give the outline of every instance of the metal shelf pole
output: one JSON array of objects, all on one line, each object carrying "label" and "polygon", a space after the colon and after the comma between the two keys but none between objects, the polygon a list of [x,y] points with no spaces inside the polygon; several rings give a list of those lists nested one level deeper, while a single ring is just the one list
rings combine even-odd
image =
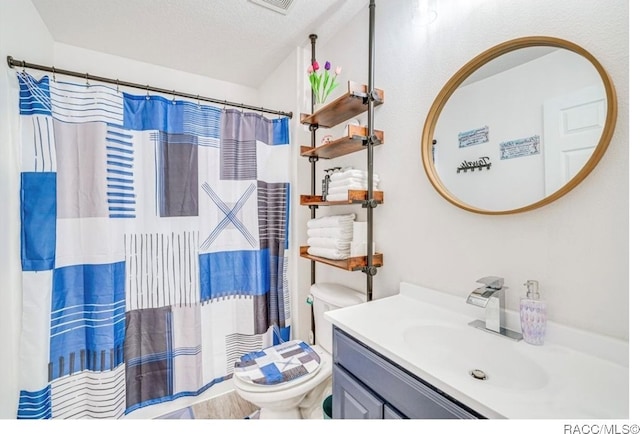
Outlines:
[{"label": "metal shelf pole", "polygon": [[367,142],[367,200],[367,266],[365,270],[367,275],[367,301],[371,301],[373,297],[373,278],[377,271],[373,264],[373,211],[376,205],[373,199],[374,153],[374,145],[371,138],[375,131],[374,122],[374,100],[373,96],[375,91],[374,75],[375,57],[375,0],[370,0],[369,7],[369,32],[368,73],[368,135],[370,139]]},{"label": "metal shelf pole", "polygon": [[[309,160],[311,164],[311,194],[316,195],[316,163],[319,157],[310,157]],[[309,38],[311,42],[311,65],[316,61],[316,45],[317,35],[311,34]],[[315,345],[315,321],[313,311],[313,307],[312,305],[311,316],[311,324],[310,343]],[[316,262],[311,259],[310,268],[310,275],[311,285],[315,284],[316,280]],[[318,126],[316,125],[310,125],[309,129],[311,133],[311,147],[316,148],[316,133]],[[317,206],[315,205],[310,205],[311,219],[315,219]],[[314,114],[315,96],[312,90],[311,93],[311,113]]]}]

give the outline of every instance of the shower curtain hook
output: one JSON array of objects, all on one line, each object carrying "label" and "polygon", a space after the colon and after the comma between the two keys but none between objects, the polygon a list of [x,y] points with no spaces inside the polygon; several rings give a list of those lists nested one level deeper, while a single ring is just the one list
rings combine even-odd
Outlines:
[{"label": "shower curtain hook", "polygon": [[87,73],[85,73],[86,86],[88,87],[90,86],[89,81],[89,74]]},{"label": "shower curtain hook", "polygon": [[118,94],[120,90],[119,89],[119,79],[116,79],[116,91]]},{"label": "shower curtain hook", "polygon": [[173,94],[172,105],[173,103],[175,106],[176,102],[175,96],[176,98],[175,90],[173,90]]},{"label": "shower curtain hook", "polygon": [[146,90],[146,100],[149,100],[150,98],[149,90],[149,86],[147,83]]},{"label": "shower curtain hook", "polygon": [[197,104],[199,109],[201,108],[200,103],[200,96],[198,93],[196,100],[197,98]]},{"label": "shower curtain hook", "polygon": [[21,63],[22,65],[22,73],[25,74],[26,72],[25,68],[27,67],[25,66],[26,64],[24,60],[23,59]]},{"label": "shower curtain hook", "polygon": [[56,82],[55,69],[54,65],[53,67],[52,65],[52,78],[53,82]]},{"label": "shower curtain hook", "polygon": [[224,100],[223,111],[227,112],[226,111],[227,100]]}]

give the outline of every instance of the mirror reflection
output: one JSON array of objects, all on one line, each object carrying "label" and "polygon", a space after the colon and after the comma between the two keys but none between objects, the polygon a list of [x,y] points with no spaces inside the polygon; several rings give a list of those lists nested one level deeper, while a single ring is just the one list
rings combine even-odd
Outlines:
[{"label": "mirror reflection", "polygon": [[615,123],[615,96],[607,75],[587,52],[576,52],[575,47],[563,48],[558,40],[544,40],[542,45],[535,45],[535,38],[529,38],[524,47],[510,50],[506,44],[500,51],[488,51],[489,60],[469,64],[458,73],[439,95],[427,119],[423,147],[423,157],[428,175],[435,187],[449,201],[470,211],[493,214],[518,212],[537,207],[556,199],[575,186],[592,170],[607,146]]}]

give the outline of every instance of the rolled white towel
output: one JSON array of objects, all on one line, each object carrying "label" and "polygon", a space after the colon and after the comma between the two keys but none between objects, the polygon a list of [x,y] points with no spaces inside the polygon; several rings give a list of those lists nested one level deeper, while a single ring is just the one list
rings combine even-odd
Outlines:
[{"label": "rolled white towel", "polygon": [[309,247],[307,251],[309,255],[317,256],[329,259],[339,260],[348,258],[350,254],[350,249],[345,250],[317,247]]},{"label": "rolled white towel", "polygon": [[355,219],[356,217],[354,212],[349,214],[326,216],[308,220],[307,225],[308,228],[320,228],[343,227],[350,227]]},{"label": "rolled white towel", "polygon": [[351,227],[350,229],[336,228],[313,228],[307,229],[307,238],[313,238],[320,237],[337,239],[341,241],[352,241],[353,235],[353,228]]},{"label": "rolled white towel", "polygon": [[307,240],[307,244],[311,247],[331,248],[334,249],[345,250],[350,249],[351,242],[342,240],[340,239],[324,237],[312,237]]}]

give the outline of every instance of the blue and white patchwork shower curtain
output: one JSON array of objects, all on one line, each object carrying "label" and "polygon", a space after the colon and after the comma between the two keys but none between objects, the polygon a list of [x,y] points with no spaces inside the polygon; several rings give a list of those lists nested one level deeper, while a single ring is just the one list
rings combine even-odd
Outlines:
[{"label": "blue and white patchwork shower curtain", "polygon": [[290,321],[287,273],[290,194],[289,172],[290,154],[288,121],[157,96],[127,94],[107,85],[40,78],[19,71],[20,100],[19,104],[22,158],[21,181],[21,252],[23,276],[23,301],[18,418],[118,418],[141,407],[199,393],[231,376],[235,360],[243,354],[271,344],[274,331],[288,340]]}]

